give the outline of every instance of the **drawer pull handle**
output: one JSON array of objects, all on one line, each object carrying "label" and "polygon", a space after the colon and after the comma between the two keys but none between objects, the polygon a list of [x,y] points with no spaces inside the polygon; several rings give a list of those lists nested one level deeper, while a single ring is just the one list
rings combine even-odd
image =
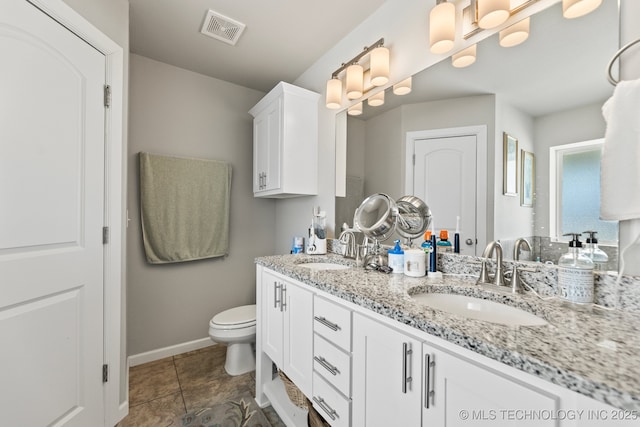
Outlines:
[{"label": "drawer pull handle", "polygon": [[281,285],[276,282],[274,282],[274,308],[278,308],[278,304],[281,304],[281,300],[279,299],[278,298],[279,294],[281,298]]},{"label": "drawer pull handle", "polygon": [[338,418],[337,412],[333,409],[325,402],[323,398],[314,396],[313,399],[320,407],[332,420],[336,420],[337,416]]},{"label": "drawer pull handle", "polygon": [[412,354],[412,350],[408,343],[403,343],[403,376],[402,393],[407,393],[408,385],[410,390],[410,385],[412,381],[411,373],[409,372],[411,363],[409,359]]},{"label": "drawer pull handle", "polygon": [[340,372],[337,367],[334,366],[327,362],[326,359],[321,356],[314,356],[314,360],[318,362],[318,363],[332,374],[335,376],[340,373]]},{"label": "drawer pull handle", "polygon": [[341,329],[338,325],[329,321],[324,317],[322,317],[314,316],[314,319],[319,322],[325,326],[326,326],[334,331],[337,331]]},{"label": "drawer pull handle", "polygon": [[435,366],[435,361],[432,359],[430,354],[426,354],[425,357],[425,400],[424,405],[426,409],[430,409],[430,404],[433,404],[434,394],[435,394],[434,387],[432,389],[431,378],[431,371]]},{"label": "drawer pull handle", "polygon": [[281,294],[280,309],[281,313],[282,311],[286,311],[287,304],[286,301],[286,290],[287,292],[286,286],[285,284],[281,284]]}]

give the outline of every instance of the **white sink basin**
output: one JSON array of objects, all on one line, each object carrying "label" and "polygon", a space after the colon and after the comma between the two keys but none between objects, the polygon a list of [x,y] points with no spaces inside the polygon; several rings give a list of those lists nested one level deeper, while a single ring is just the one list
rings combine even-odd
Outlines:
[{"label": "white sink basin", "polygon": [[473,319],[513,326],[539,326],[548,324],[545,320],[535,315],[520,309],[492,301],[463,295],[436,293],[424,293],[411,296],[413,299],[419,303],[436,309],[468,318]]},{"label": "white sink basin", "polygon": [[313,263],[303,263],[296,265],[298,266],[307,268],[315,270],[341,270],[351,268],[346,265],[331,263],[315,262]]}]

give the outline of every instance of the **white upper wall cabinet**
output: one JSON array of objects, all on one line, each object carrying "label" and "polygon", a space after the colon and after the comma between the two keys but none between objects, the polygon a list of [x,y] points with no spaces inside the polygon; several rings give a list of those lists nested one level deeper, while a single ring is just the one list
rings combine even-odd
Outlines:
[{"label": "white upper wall cabinet", "polygon": [[318,180],[318,165],[317,161],[318,141],[318,104],[319,94],[283,82],[282,81],[248,112],[254,117],[254,132],[253,189],[255,197],[284,198],[317,194]]}]

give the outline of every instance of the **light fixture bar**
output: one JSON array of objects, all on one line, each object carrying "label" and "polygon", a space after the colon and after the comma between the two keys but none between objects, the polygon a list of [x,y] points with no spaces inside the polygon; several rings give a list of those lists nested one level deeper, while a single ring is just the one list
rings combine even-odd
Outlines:
[{"label": "light fixture bar", "polygon": [[332,73],[331,78],[337,78],[339,74],[351,65],[356,63],[366,55],[376,48],[384,46],[384,38],[381,38],[369,47],[364,47],[362,52],[347,62],[342,64],[342,66]]}]

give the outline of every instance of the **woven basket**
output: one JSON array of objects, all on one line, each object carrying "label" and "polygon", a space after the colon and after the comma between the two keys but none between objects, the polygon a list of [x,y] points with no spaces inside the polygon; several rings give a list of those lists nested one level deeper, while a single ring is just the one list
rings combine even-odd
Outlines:
[{"label": "woven basket", "polygon": [[330,426],[315,409],[312,404],[309,400],[307,400],[308,410],[308,426],[311,427],[330,427]]},{"label": "woven basket", "polygon": [[285,387],[288,396],[292,403],[296,406],[303,409],[307,409],[307,399],[298,387],[279,369],[278,374],[282,381]]}]

